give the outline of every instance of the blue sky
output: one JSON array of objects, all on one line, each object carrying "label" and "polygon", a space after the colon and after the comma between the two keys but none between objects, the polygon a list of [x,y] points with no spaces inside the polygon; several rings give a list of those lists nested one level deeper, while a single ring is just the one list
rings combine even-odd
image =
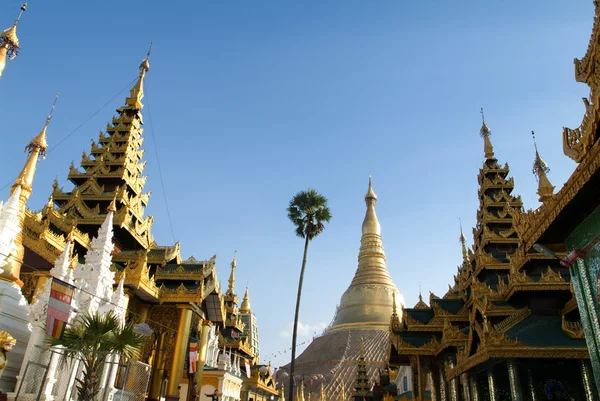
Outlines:
[{"label": "blue sky", "polygon": [[[234,248],[238,251],[237,285],[241,296],[245,285],[250,285],[251,303],[258,317],[263,356],[277,365],[288,363],[289,354],[271,359],[269,355],[290,347],[291,340],[284,335],[292,321],[303,242],[295,237],[285,211],[289,199],[298,191],[312,186],[329,198],[333,219],[323,234],[310,245],[300,321],[306,326],[300,343],[332,320],[335,307],[355,272],[369,171],[380,199],[377,206],[390,273],[411,307],[417,300],[419,287],[443,296],[461,258],[457,229],[460,216],[469,241],[477,207],[477,173],[483,159],[479,109],[484,106],[497,158],[508,163],[526,207],[537,207],[536,182],[531,170],[534,153],[530,132],[535,129],[540,151],[552,170],[549,179],[559,189],[576,165],[562,153],[562,126],[576,128],[581,122],[587,87],[574,81],[573,58],[585,55],[593,22],[593,1],[530,0],[462,1],[254,1],[183,1],[165,7],[166,2],[105,0],[101,2],[32,2],[18,29],[23,51],[8,65],[0,83],[0,111],[3,155],[0,173],[0,186],[12,181],[24,162],[23,146],[40,130],[56,92],[62,92],[47,136],[51,148],[83,122],[83,127],[50,152],[38,169],[29,208],[42,209],[56,176],[65,188],[70,160],[77,162],[125,99],[125,91],[88,121],[89,117],[133,80],[150,41],[154,41],[144,109],[147,188],[153,192],[147,212],[155,217],[154,236],[159,244],[173,244],[155,156],[158,151],[176,241],[181,241],[183,255],[205,260],[217,252],[218,274],[225,285]],[[20,6],[18,1],[2,2],[0,24],[9,27]],[[7,199],[9,189],[3,189],[0,198]]]}]

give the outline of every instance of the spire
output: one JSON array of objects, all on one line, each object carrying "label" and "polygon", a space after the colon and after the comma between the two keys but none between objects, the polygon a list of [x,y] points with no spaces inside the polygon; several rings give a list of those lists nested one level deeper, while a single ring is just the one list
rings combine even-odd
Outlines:
[{"label": "spire", "polygon": [[483,108],[481,108],[480,112],[482,116],[482,126],[480,130],[480,134],[484,139],[484,150],[486,159],[490,159],[494,158],[493,147],[490,140],[491,131],[485,120]]},{"label": "spire", "polygon": [[71,262],[72,238],[69,236],[67,239],[66,245],[60,256],[55,260],[54,267],[50,270],[50,274],[54,277],[60,280],[66,281],[70,283],[72,281],[67,278],[72,270],[70,268]]},{"label": "spire", "polygon": [[92,238],[104,220],[104,211],[117,194],[117,200],[114,205],[118,210],[114,215],[114,223],[121,228],[117,233],[119,243],[128,245],[129,249],[148,249],[153,246],[152,230],[153,218],[144,214],[151,194],[143,191],[147,178],[143,173],[145,168],[143,144],[143,129],[142,112],[134,106],[141,98],[141,83],[148,67],[147,58],[143,62],[139,81],[131,91],[131,97],[126,98],[125,105],[117,109],[117,113],[107,125],[105,130],[99,133],[97,141],[92,141],[91,149],[88,154],[84,153],[79,168],[72,164],[67,179],[76,185],[69,193],[55,185],[51,194],[59,212],[69,218],[75,218],[78,222],[78,229]]},{"label": "spire", "polygon": [[140,71],[138,80],[130,92],[130,96],[126,100],[126,104],[131,107],[137,110],[141,110],[143,107],[142,100],[144,96],[143,82],[145,75],[150,69],[149,57],[152,49],[152,41],[146,57],[139,66]]},{"label": "spire", "polygon": [[537,192],[539,196],[539,202],[545,202],[552,198],[554,188],[547,177],[547,175],[550,171],[549,167],[539,154],[535,137],[534,131],[532,131],[532,135],[534,143],[535,153],[535,158],[533,166],[533,173],[536,177],[538,181],[538,188]]},{"label": "spire", "polygon": [[18,54],[19,46],[19,41],[17,36],[16,29],[21,17],[23,12],[26,11],[27,3],[24,3],[21,7],[18,17],[15,21],[13,25],[9,28],[0,33],[0,79],[5,68],[7,59],[13,60]]},{"label": "spire", "polygon": [[249,298],[249,291],[247,286],[246,285],[246,289],[242,304],[241,304],[240,308],[240,312],[243,313],[252,313]]},{"label": "spire", "polygon": [[358,326],[362,327],[373,326],[384,328],[388,328],[393,308],[393,302],[389,295],[401,297],[387,270],[385,253],[383,247],[380,225],[376,215],[375,206],[378,197],[373,190],[372,179],[369,176],[369,184],[365,199],[367,209],[362,228],[361,244],[358,257],[358,267],[350,285],[342,297],[332,325],[328,330],[347,329]]},{"label": "spire", "polygon": [[372,178],[369,173],[369,182],[368,191],[365,197],[365,201],[367,206],[367,210],[365,218],[362,227],[362,231],[363,235],[368,234],[375,234],[380,235],[380,225],[376,215],[375,209],[375,205],[377,200],[377,196],[373,189],[372,182]]},{"label": "spire", "polygon": [[234,295],[235,293],[234,287],[235,285],[235,279],[234,272],[237,265],[236,262],[236,252],[238,251],[234,251],[234,255],[230,267],[231,265],[231,271],[230,276],[228,282],[229,282],[229,286],[226,294],[229,295]]},{"label": "spire", "polygon": [[321,383],[320,390],[320,396],[319,401],[326,401],[325,393],[324,389],[324,385],[322,381]]},{"label": "spire", "polygon": [[50,112],[40,133],[31,140],[25,148],[25,152],[29,152],[29,156],[22,170],[11,189],[12,193],[17,186],[21,186],[23,190],[20,205],[20,211],[23,213],[25,209],[25,205],[31,193],[33,181],[37,165],[38,159],[45,157],[48,145],[46,139],[46,132],[54,111],[57,100],[60,94],[57,93]]},{"label": "spire", "polygon": [[466,238],[463,233],[462,224],[461,220],[459,217],[460,234],[459,241],[461,244],[463,259],[463,263],[468,263],[468,254],[466,244]]}]

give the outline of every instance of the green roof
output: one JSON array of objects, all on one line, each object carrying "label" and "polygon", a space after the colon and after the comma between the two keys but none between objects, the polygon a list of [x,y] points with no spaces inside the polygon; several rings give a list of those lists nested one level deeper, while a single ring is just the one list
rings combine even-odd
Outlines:
[{"label": "green roof", "polygon": [[198,272],[202,272],[204,266],[201,262],[197,264],[184,264],[180,265],[176,264],[167,264],[161,268],[162,273],[163,272],[168,272],[177,270],[180,266],[182,267],[184,271],[188,272],[192,272],[196,271]]},{"label": "green roof", "polygon": [[432,338],[435,337],[438,342],[441,342],[441,335],[429,333],[402,332],[398,333],[403,341],[408,343],[413,346],[418,347],[426,344],[431,342]]},{"label": "green roof", "polygon": [[586,343],[584,339],[571,339],[562,329],[561,320],[561,316],[529,316],[506,332],[506,334],[509,338],[516,339],[532,346],[545,347],[586,347]]},{"label": "green roof", "polygon": [[437,303],[445,310],[451,313],[455,314],[459,312],[463,307],[464,303],[462,299],[433,299],[432,302],[436,302]]},{"label": "green roof", "polygon": [[434,316],[435,315],[432,309],[405,309],[405,313],[409,314],[412,318],[422,323],[427,324]]}]

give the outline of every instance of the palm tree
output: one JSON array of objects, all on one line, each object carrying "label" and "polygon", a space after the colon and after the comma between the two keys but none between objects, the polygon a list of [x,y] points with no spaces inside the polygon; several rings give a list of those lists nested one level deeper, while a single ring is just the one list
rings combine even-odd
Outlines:
[{"label": "palm tree", "polygon": [[127,358],[135,357],[148,338],[141,334],[136,333],[134,321],[121,325],[117,316],[110,312],[103,315],[97,314],[84,314],[77,323],[67,328],[60,339],[48,337],[47,342],[52,346],[63,346],[63,363],[70,359],[80,359],[83,364],[83,379],[77,379],[78,401],[94,401],[101,391],[100,381],[104,365],[108,356],[112,354],[119,354]]},{"label": "palm tree", "polygon": [[318,192],[312,189],[299,192],[292,198],[287,209],[289,218],[296,228],[295,232],[297,236],[305,239],[304,252],[298,287],[298,291],[295,312],[292,341],[292,353],[290,369],[290,377],[289,392],[291,401],[294,401],[294,375],[296,351],[297,331],[300,305],[303,281],[307,258],[307,254],[309,242],[323,232],[325,227],[324,223],[330,221],[331,217],[331,212],[327,205],[327,199]]}]

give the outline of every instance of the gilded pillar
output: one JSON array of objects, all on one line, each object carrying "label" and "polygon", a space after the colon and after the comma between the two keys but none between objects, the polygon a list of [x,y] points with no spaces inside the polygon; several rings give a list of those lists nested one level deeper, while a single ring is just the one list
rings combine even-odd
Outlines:
[{"label": "gilded pillar", "polygon": [[439,387],[440,401],[448,401],[447,388],[445,370],[445,368],[443,364],[442,365],[438,365],[439,377]]},{"label": "gilded pillar", "polygon": [[519,368],[517,362],[513,359],[508,359],[507,362],[508,373],[509,381],[511,396],[512,401],[523,401],[523,395],[520,381],[519,372]]},{"label": "gilded pillar", "polygon": [[489,393],[489,401],[499,401],[498,397],[497,396],[497,385],[495,376],[493,370],[493,368],[490,368],[487,372],[488,379]]},{"label": "gilded pillar", "polygon": [[424,400],[426,387],[427,383],[426,384],[427,376],[426,365],[423,360],[421,356],[417,356],[417,360],[418,382],[418,390],[419,400]]},{"label": "gilded pillar", "polygon": [[34,291],[32,295],[31,302],[32,304],[34,300],[34,299],[39,295],[44,288],[45,284],[51,276],[50,273],[45,271],[43,272],[39,271],[41,272],[34,272],[33,275],[36,279],[36,283]]},{"label": "gilded pillar", "polygon": [[151,306],[148,304],[140,304],[138,309],[137,311],[139,322],[137,323],[143,323],[147,321]]},{"label": "gilded pillar", "polygon": [[167,392],[166,401],[179,401],[179,388],[182,379],[186,354],[188,347],[190,328],[192,316],[192,311],[190,305],[177,305],[179,312],[179,317],[177,330],[177,334],[170,371]]},{"label": "gilded pillar", "polygon": [[150,401],[158,401],[162,394],[160,394],[165,370],[165,345],[167,333],[165,331],[161,331],[158,335],[157,344],[154,353],[152,368],[152,374],[148,399]]},{"label": "gilded pillar", "polygon": [[528,369],[528,387],[529,397],[531,401],[538,401],[538,397],[537,396],[535,386],[531,369]]},{"label": "gilded pillar", "polygon": [[595,387],[592,371],[589,360],[585,360],[581,359],[579,361],[582,379],[585,396],[585,401],[598,401],[597,393]]},{"label": "gilded pillar", "polygon": [[202,379],[203,375],[204,365],[206,361],[208,341],[208,337],[212,324],[209,320],[204,320],[202,324],[202,329],[199,344],[199,350],[198,363],[197,370],[195,376],[196,387],[198,392],[202,389]]},{"label": "gilded pillar", "polygon": [[[449,397],[450,401],[458,401],[460,400],[458,387],[457,378],[454,378],[450,380],[449,385],[449,390],[450,394]],[[451,358],[448,359],[450,369],[453,369],[455,365],[454,360]],[[490,401],[494,401],[496,400],[492,400]]]},{"label": "gilded pillar", "polygon": [[430,371],[428,377],[430,383],[431,395],[431,401],[440,401],[440,376],[438,372],[438,368],[436,364],[432,363],[430,366]]},{"label": "gilded pillar", "polygon": [[479,393],[479,388],[477,380],[477,374],[472,372],[469,376],[469,380],[471,397],[471,401],[482,401],[482,400]]},{"label": "gilded pillar", "polygon": [[466,401],[471,401],[470,387],[469,384],[469,376],[470,376],[468,372],[465,372],[461,374],[461,381],[463,393],[463,400]]}]

